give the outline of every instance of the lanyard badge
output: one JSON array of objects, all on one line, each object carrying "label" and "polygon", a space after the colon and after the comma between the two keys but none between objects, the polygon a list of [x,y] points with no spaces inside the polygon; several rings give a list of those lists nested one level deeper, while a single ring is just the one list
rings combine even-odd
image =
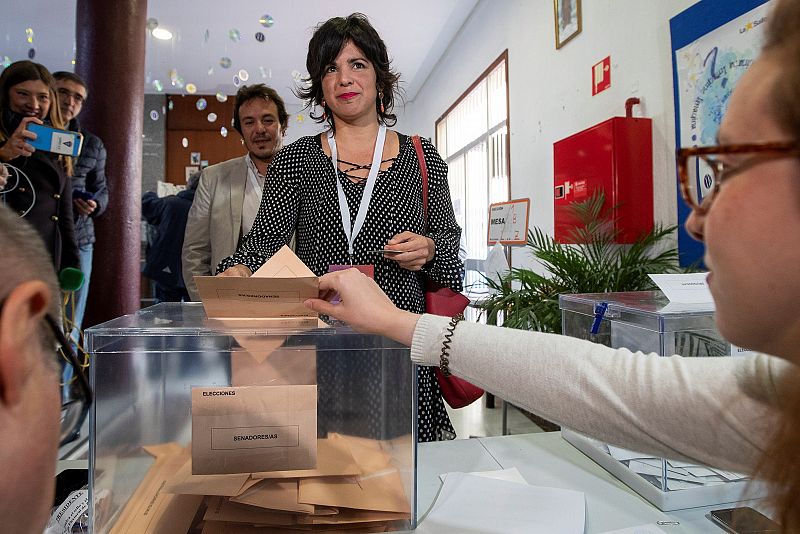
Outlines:
[{"label": "lanyard badge", "polygon": [[348,243],[348,251],[351,265],[354,253],[354,242],[364,223],[381,163],[386,134],[386,125],[380,124],[374,150],[372,164],[366,182],[363,194],[354,224],[351,220],[350,213],[343,187],[338,177],[338,157],[334,133],[331,129],[327,134],[331,152],[331,156],[334,172],[343,229]]}]

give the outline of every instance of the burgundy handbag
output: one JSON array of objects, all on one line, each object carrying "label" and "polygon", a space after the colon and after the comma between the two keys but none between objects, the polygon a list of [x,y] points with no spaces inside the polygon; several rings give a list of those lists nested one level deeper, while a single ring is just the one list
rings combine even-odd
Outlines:
[{"label": "burgundy handbag", "polygon": [[[451,317],[463,313],[469,303],[469,299],[463,295],[447,287],[428,279],[424,294],[425,298],[426,312],[431,314]],[[484,390],[462,379],[452,375],[446,377],[438,366],[434,371],[444,399],[454,409],[465,407],[483,396]],[[412,140],[418,157],[422,178],[422,187],[423,209],[427,227],[428,197],[428,173],[421,141],[419,135],[413,135]]]}]

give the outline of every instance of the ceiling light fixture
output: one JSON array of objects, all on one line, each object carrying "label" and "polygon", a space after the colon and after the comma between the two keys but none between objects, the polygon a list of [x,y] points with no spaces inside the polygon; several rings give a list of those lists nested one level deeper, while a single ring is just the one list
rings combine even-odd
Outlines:
[{"label": "ceiling light fixture", "polygon": [[162,40],[168,40],[172,39],[173,35],[170,31],[160,27],[152,30],[152,35],[156,38]]}]

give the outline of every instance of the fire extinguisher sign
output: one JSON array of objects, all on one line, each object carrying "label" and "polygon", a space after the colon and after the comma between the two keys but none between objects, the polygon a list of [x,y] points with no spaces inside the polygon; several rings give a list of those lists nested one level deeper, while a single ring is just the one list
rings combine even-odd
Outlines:
[{"label": "fire extinguisher sign", "polygon": [[524,245],[526,241],[528,228],[530,199],[524,198],[489,205],[488,244],[492,245],[499,243],[506,245]]}]

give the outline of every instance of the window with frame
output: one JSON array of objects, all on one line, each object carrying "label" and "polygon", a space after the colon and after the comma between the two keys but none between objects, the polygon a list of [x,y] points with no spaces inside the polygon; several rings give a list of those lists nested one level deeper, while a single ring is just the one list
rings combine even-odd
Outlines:
[{"label": "window with frame", "polygon": [[507,49],[444,114],[436,123],[436,147],[449,167],[448,180],[456,219],[462,230],[462,242],[467,251],[465,288],[471,287],[483,280],[478,272],[483,270],[483,263],[489,250],[487,243],[488,205],[510,199],[510,165],[508,127],[509,121],[507,59],[508,53]]}]

